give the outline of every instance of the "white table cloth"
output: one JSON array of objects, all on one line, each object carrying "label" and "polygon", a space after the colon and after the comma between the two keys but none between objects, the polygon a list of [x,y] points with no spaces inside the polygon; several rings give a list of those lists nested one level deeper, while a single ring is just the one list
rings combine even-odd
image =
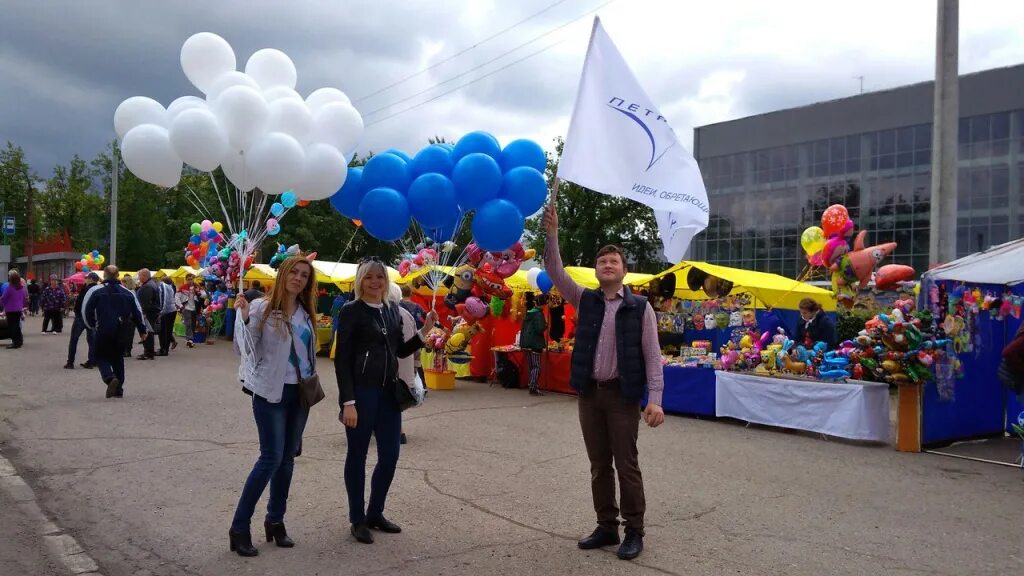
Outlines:
[{"label": "white table cloth", "polygon": [[753,423],[810,431],[849,439],[882,442],[890,442],[890,399],[887,384],[856,381],[838,383],[806,381],[767,377],[741,373],[718,371],[716,375],[716,416],[730,417]]}]

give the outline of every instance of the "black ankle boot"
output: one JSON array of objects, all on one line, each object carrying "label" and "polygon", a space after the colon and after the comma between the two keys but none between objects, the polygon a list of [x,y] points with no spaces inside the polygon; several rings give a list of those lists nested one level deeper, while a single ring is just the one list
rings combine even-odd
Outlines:
[{"label": "black ankle boot", "polygon": [[266,541],[269,542],[274,541],[278,547],[290,548],[294,546],[294,541],[288,537],[285,526],[283,522],[275,523],[265,521],[264,525],[266,534]]},{"label": "black ankle boot", "polygon": [[229,530],[230,550],[238,553],[238,555],[245,557],[253,557],[258,555],[258,550],[253,546],[250,532],[236,532]]}]

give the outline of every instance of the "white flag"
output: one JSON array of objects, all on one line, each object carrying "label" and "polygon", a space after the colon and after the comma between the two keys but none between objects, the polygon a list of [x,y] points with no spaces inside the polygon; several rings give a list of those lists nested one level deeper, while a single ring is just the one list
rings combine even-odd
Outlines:
[{"label": "white flag", "polygon": [[652,207],[655,211],[667,259],[673,263],[680,261],[694,236],[707,227],[710,211],[705,187],[696,161],[680,143],[676,135],[639,83],[601,24],[596,18],[578,91],[575,107],[558,169],[558,177],[603,194],[631,199]]}]

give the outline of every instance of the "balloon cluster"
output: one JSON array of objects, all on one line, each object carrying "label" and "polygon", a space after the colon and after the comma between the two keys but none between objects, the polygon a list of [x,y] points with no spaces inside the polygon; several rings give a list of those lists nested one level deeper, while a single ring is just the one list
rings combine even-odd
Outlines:
[{"label": "balloon cluster", "polygon": [[398,150],[389,150],[372,157],[363,167],[349,168],[345,184],[331,199],[332,206],[345,217],[359,220],[371,236],[391,243],[404,236],[414,217],[427,236],[439,242],[451,240],[466,213],[473,211],[472,230],[475,243],[486,251],[502,251],[519,241],[523,233],[524,217],[533,214],[542,207],[548,192],[543,173],[546,168],[546,154],[539,145],[529,140],[515,140],[502,148],[495,137],[485,132],[472,132],[460,138],[456,144],[432,144],[422,149],[413,158]]},{"label": "balloon cluster", "polygon": [[270,267],[276,270],[286,259],[295,256],[304,256],[310,261],[316,260],[317,252],[303,253],[298,243],[288,247],[283,244],[278,244],[277,250],[268,263]]},{"label": "balloon cluster", "polygon": [[[801,236],[801,244],[806,253],[806,257],[811,266],[826,266],[831,272],[833,289],[839,302],[848,307],[852,307],[858,289],[866,288],[874,271],[883,259],[894,252],[897,246],[896,242],[890,242],[868,247],[865,246],[866,231],[860,231],[855,238],[852,249],[849,241],[853,234],[854,222],[850,218],[846,207],[836,204],[827,208],[822,215],[821,227],[813,226],[804,230]],[[906,277],[906,270],[902,268],[895,272],[895,277],[902,278]],[[888,282],[890,273],[885,275]]]},{"label": "balloon cluster", "polygon": [[319,88],[304,99],[295,90],[298,75],[294,63],[285,53],[275,49],[261,49],[250,56],[243,71],[236,70],[236,54],[228,42],[213,33],[203,32],[189,37],[181,47],[180,62],[185,75],[205,97],[182,96],[165,108],[152,98],[138,96],[125,99],[115,111],[114,122],[126,166],[142,180],[167,188],[178,185],[184,162],[205,173],[221,166],[228,179],[243,193],[257,187],[266,194],[280,194],[291,188],[300,200],[320,200],[332,195],[345,183],[347,159],[363,136],[363,120],[346,95],[336,88]]},{"label": "balloon cluster", "polygon": [[79,261],[75,263],[75,270],[87,273],[97,270],[105,264],[105,255],[100,254],[98,250],[94,250],[88,253],[84,253]]},{"label": "balloon cluster", "polygon": [[222,234],[223,226],[222,222],[213,222],[204,219],[201,223],[192,223],[190,227],[191,236],[185,250],[185,260],[188,265],[194,268],[203,268],[216,267],[220,262],[220,256],[221,246],[226,240]]},{"label": "balloon cluster", "polygon": [[227,293],[217,289],[210,297],[210,301],[202,313],[208,315],[224,309],[227,304],[229,297]]},{"label": "balloon cluster", "polygon": [[538,268],[532,268],[527,273],[527,282],[533,289],[539,291],[544,294],[547,294],[553,287],[553,282],[548,274],[545,270]]}]

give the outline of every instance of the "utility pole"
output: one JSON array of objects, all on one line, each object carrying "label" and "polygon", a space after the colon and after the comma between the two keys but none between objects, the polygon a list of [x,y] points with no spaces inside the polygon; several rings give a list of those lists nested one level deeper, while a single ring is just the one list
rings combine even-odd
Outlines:
[{"label": "utility pole", "polygon": [[33,275],[34,236],[34,188],[31,176],[27,166],[24,172],[27,186],[26,203],[26,228],[25,249],[27,262],[26,265],[26,278],[32,279]]},{"label": "utility pole", "polygon": [[859,80],[860,88],[859,94],[863,94],[864,92],[864,78],[863,74],[858,76],[853,77]]},{"label": "utility pole", "polygon": [[110,265],[116,265],[117,249],[118,197],[119,173],[120,158],[119,157],[119,150],[116,144],[113,146],[112,163],[111,212],[110,241],[109,256],[107,260]]},{"label": "utility pole", "polygon": [[934,86],[934,102],[931,197],[929,262],[931,266],[950,262],[956,258],[956,231],[958,135],[959,112],[958,67],[958,0],[937,0],[936,70]]}]

